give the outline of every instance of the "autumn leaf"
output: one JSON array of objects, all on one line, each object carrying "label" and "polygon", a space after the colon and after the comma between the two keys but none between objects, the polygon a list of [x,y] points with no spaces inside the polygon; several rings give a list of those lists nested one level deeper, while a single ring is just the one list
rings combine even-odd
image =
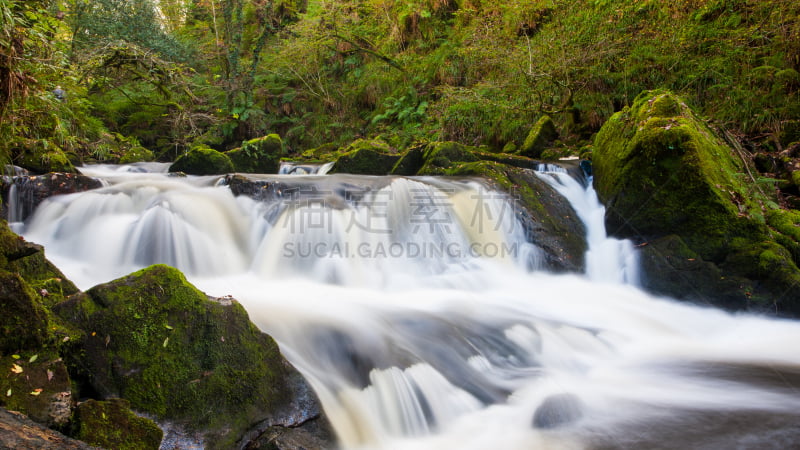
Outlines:
[{"label": "autumn leaf", "polygon": [[30,391],[30,395],[37,396],[41,394],[43,390],[42,388],[38,388],[31,392]]},{"label": "autumn leaf", "polygon": [[14,355],[11,355],[13,359],[17,360],[21,358],[21,356],[16,354],[12,354]]},{"label": "autumn leaf", "polygon": [[11,368],[11,371],[16,374],[22,373],[23,372],[23,368],[20,366],[16,364],[13,364]]}]

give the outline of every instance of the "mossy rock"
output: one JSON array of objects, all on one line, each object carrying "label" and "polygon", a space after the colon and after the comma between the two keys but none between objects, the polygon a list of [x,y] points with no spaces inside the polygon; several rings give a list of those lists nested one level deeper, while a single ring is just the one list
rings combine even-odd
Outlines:
[{"label": "mossy rock", "polygon": [[54,309],[59,316],[88,332],[67,359],[77,368],[79,381],[101,399],[120,397],[130,401],[134,410],[148,413],[160,419],[169,419],[203,431],[211,448],[229,448],[248,426],[261,420],[288,401],[286,377],[291,370],[272,339],[258,330],[249,320],[246,311],[233,300],[213,301],[189,283],[178,270],[162,265],[156,265],[111,282],[97,286],[58,305]]},{"label": "mossy rock", "polygon": [[421,175],[445,175],[449,169],[452,169],[458,165],[457,163],[471,163],[481,161],[480,157],[476,155],[477,149],[457,142],[447,141],[443,142],[435,142],[428,144],[423,154],[424,163],[418,173]]},{"label": "mossy rock", "polygon": [[280,166],[280,159],[285,154],[283,143],[279,135],[275,134],[271,134],[263,137],[245,141],[240,148],[226,152],[232,161],[236,172],[274,174],[278,173]]},{"label": "mossy rock", "polygon": [[0,380],[0,405],[12,410],[22,412],[39,423],[63,430],[71,420],[74,404],[71,382],[66,366],[54,348],[38,348],[0,357],[0,369],[4,375]]},{"label": "mossy rock", "polygon": [[54,172],[73,173],[77,172],[68,154],[56,145],[44,140],[39,140],[35,141],[31,141],[27,147],[23,150],[15,161],[16,164],[34,173],[45,173]]},{"label": "mossy rock", "polygon": [[22,278],[19,274],[6,271],[0,271],[0,302],[3,306],[3,311],[0,315],[0,354],[7,355],[29,349],[39,349],[51,340],[48,316],[40,296]]},{"label": "mossy rock", "polygon": [[330,172],[331,173],[341,173],[371,175],[384,175],[389,174],[402,156],[398,154],[386,143],[378,140],[368,140],[362,139],[353,142],[345,148],[340,150],[340,154]]},{"label": "mossy rock", "polygon": [[178,158],[169,168],[169,172],[181,172],[192,175],[213,175],[224,174],[234,172],[234,165],[229,156],[208,147],[202,146],[198,146],[190,150],[185,154]]},{"label": "mossy rock", "polygon": [[742,163],[734,157],[732,150],[705,125],[680,99],[666,91],[649,91],[638,96],[632,106],[612,116],[597,135],[593,157],[594,180],[599,197],[607,207],[606,221],[611,234],[631,236],[640,241],[676,233],[706,261],[722,261],[736,238],[757,239],[764,235],[764,228],[751,217],[762,212],[753,190],[744,180]]},{"label": "mossy rock", "polygon": [[549,115],[544,115],[533,125],[524,142],[517,152],[519,155],[531,158],[539,158],[544,150],[554,142],[558,137],[558,133],[552,120]]},{"label": "mossy rock", "polygon": [[155,156],[153,152],[141,146],[134,146],[128,150],[121,156],[119,160],[119,164],[129,164],[139,162],[149,162],[155,160]]},{"label": "mossy rock", "polygon": [[392,169],[390,174],[395,175],[407,176],[416,175],[424,164],[424,153],[425,145],[415,145],[408,149],[400,158]]},{"label": "mossy rock", "polygon": [[111,399],[107,401],[96,401],[91,399],[79,404],[76,413],[76,422],[73,428],[72,437],[103,448],[126,450],[144,450],[149,449],[158,450],[164,433],[153,421],[136,415],[130,409],[130,403],[123,399]]},{"label": "mossy rock", "polygon": [[[800,274],[790,252],[778,244],[763,246],[781,232],[767,228],[765,214],[775,202],[750,179],[748,170],[732,149],[695,115],[685,103],[669,91],[647,91],[638,96],[630,107],[612,116],[596,136],[593,160],[595,187],[601,200],[607,207],[606,222],[611,235],[629,238],[642,243],[655,242],[672,235],[679,238],[681,245],[665,245],[659,257],[673,260],[645,264],[645,278],[652,280],[646,285],[656,292],[682,298],[699,297],[688,290],[692,286],[709,285],[699,294],[718,292],[716,304],[732,308],[760,306],[769,299],[776,304],[772,312],[792,314],[800,313],[800,304],[795,283],[800,282]],[[696,260],[715,265],[719,276],[705,266],[696,270],[685,270],[673,264],[688,248]],[[667,266],[675,267],[688,282],[670,284],[666,278]],[[738,294],[731,289],[730,279],[737,279],[740,287]],[[752,267],[769,268],[773,273]]]}]

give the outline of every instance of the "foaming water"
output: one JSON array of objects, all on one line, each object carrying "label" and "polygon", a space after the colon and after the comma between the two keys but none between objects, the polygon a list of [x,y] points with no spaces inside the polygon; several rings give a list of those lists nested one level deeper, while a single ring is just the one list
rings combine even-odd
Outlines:
[{"label": "foaming water", "polygon": [[800,354],[788,343],[800,341],[800,325],[794,322],[731,314],[652,297],[635,287],[635,258],[624,242],[607,247],[601,208],[592,190],[560,173],[540,175],[569,199],[587,227],[589,252],[586,275],[554,275],[538,270],[539,250],[527,242],[507,199],[476,182],[422,178],[294,177],[295,184],[271,184],[269,176],[257,187],[270,195],[237,198],[216,178],[171,178],[164,175],[109,175],[109,186],[94,191],[53,198],[41,206],[24,231],[27,238],[45,244],[49,255],[82,289],[154,262],[167,262],[184,271],[192,282],[210,294],[237,297],[257,325],[277,339],[284,354],[313,385],[344,449],[721,448],[784,448],[800,440]]}]

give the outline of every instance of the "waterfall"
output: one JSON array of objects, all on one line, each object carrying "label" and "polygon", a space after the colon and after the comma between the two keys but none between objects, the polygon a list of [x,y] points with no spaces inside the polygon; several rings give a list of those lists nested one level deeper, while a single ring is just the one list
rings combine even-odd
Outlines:
[{"label": "waterfall", "polygon": [[586,273],[590,280],[602,282],[638,284],[639,280],[637,255],[631,241],[611,238],[607,236],[605,225],[605,208],[599,201],[592,185],[592,177],[588,177],[586,186],[568,174],[566,170],[558,166],[547,164],[541,164],[537,170],[537,174],[552,186],[568,200],[576,211],[587,230]]},{"label": "waterfall", "polygon": [[108,185],[88,192],[54,197],[42,204],[22,231],[27,239],[44,244],[51,259],[83,289],[155,262],[167,262],[183,270],[191,281],[211,295],[237,297],[257,325],[276,339],[285,355],[315,389],[344,449],[396,449],[669,448],[786,447],[799,441],[800,397],[800,354],[788,343],[800,341],[800,323],[727,313],[650,296],[636,287],[635,255],[629,243],[607,239],[602,224],[602,209],[593,191],[552,168],[541,176],[570,201],[586,225],[589,248],[586,274],[556,275],[537,269],[541,251],[528,242],[507,197],[475,181],[432,178],[325,176],[261,176],[248,188],[251,195],[233,196],[229,180],[218,177],[170,177],[161,173],[104,172]]}]

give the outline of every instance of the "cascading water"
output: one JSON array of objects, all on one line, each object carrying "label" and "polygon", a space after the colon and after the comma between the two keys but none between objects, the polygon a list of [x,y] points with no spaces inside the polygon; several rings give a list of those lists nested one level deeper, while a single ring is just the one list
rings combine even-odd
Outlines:
[{"label": "cascading water", "polygon": [[49,257],[83,289],[156,261],[176,265],[195,285],[214,295],[233,295],[245,306],[253,321],[279,341],[283,352],[313,385],[344,449],[391,449],[669,448],[786,447],[800,440],[800,355],[789,343],[800,341],[800,323],[729,314],[651,297],[635,287],[634,261],[625,243],[607,245],[598,203],[592,192],[562,174],[541,174],[571,201],[588,229],[587,276],[550,274],[537,269],[540,252],[526,241],[507,199],[473,181],[371,177],[266,177],[257,196],[236,196],[216,177],[171,178],[163,174],[107,173],[108,186],[97,190],[53,198],[41,206],[23,230],[27,238],[46,245]]}]

